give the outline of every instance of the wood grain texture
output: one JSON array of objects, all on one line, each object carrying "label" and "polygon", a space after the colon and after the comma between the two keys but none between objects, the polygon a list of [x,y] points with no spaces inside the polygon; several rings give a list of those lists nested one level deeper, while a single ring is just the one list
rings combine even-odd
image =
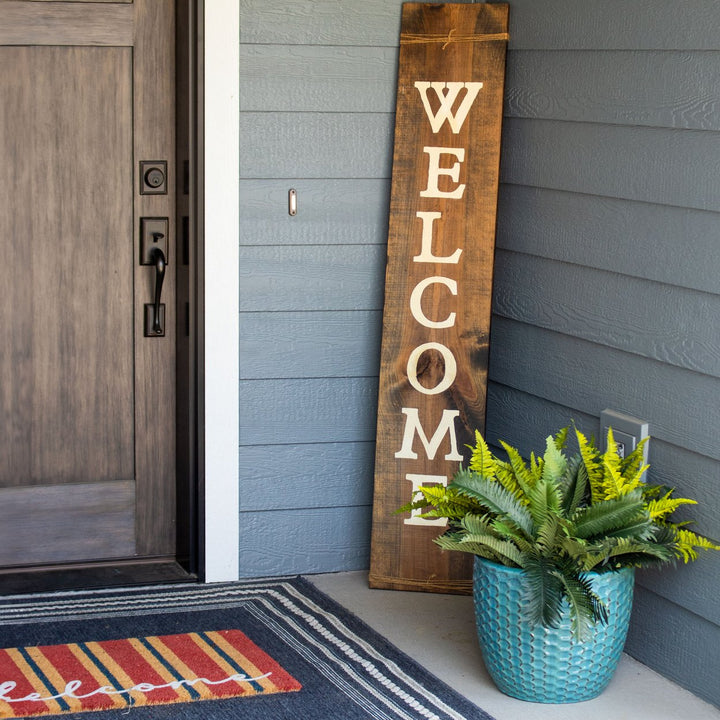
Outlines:
[{"label": "wood grain texture", "polygon": [[[367,537],[369,533],[371,510],[369,506],[342,508],[326,508],[241,514],[240,560],[240,577],[274,576],[301,573],[322,573],[365,569],[368,563],[368,550]],[[281,537],[283,542],[268,544],[267,537]]]},{"label": "wood grain texture", "polygon": [[504,123],[502,168],[501,177],[503,182],[683,207],[716,211],[720,204],[720,176],[714,169],[720,165],[720,144],[710,142],[708,133],[690,130],[681,132],[665,129],[510,118]]},{"label": "wood grain texture", "polygon": [[[637,587],[635,592],[632,619],[625,648],[627,653],[716,706],[720,705],[720,687],[717,682],[718,647],[720,647],[720,626],[696,616],[691,612],[642,587]],[[657,634],[658,618],[662,618],[663,633]]]},{"label": "wood grain texture", "polygon": [[[369,244],[386,245],[390,190],[390,179],[322,179],[288,178],[290,179],[244,180],[240,181],[240,245],[364,245]],[[297,192],[298,214],[292,218],[288,212],[288,192],[291,187]]]},{"label": "wood grain texture", "polygon": [[133,6],[129,4],[98,5],[89,12],[83,2],[50,3],[3,0],[0,15],[0,45],[61,45],[132,46],[134,35],[134,15]]},{"label": "wood grain texture", "polygon": [[718,237],[720,230],[720,213],[646,203],[517,185],[501,185],[499,196],[497,246],[501,248],[655,281],[666,284],[716,294],[720,294],[720,275],[717,271]]},{"label": "wood grain texture", "polygon": [[[484,429],[486,381],[504,71],[506,41],[496,40],[442,44],[438,42],[403,43],[400,49],[396,119],[379,393],[370,585],[378,588],[458,591],[468,584],[471,558],[438,552],[432,541],[439,531],[438,526],[411,524],[395,510],[413,499],[411,475],[450,478],[476,429]],[[403,4],[402,34],[406,37],[447,37],[451,31],[464,35],[499,35],[507,30],[507,5]],[[432,128],[415,81],[481,82],[466,121],[453,128],[448,121]],[[436,451],[422,450],[420,440],[400,458],[410,424],[410,410],[415,410],[427,438],[433,436],[441,418],[450,412],[457,447],[445,437]],[[457,175],[441,186],[430,181],[428,147],[461,149]],[[420,212],[436,212],[431,232],[433,251],[429,259],[419,260],[426,223],[419,218]],[[421,348],[416,372],[409,371],[416,348]],[[447,353],[442,357],[437,349],[421,350],[429,342]],[[420,300],[415,293],[430,278]],[[460,252],[457,261],[439,261]],[[450,167],[458,156],[452,158],[440,166]],[[437,112],[439,101],[434,97],[433,111]]]},{"label": "wood grain texture", "polygon": [[332,112],[369,112],[392,113],[395,107],[395,83],[398,53],[397,48],[301,45],[246,45],[240,45],[240,56],[242,83],[241,111]]},{"label": "wood grain texture", "polygon": [[[175,304],[175,271],[167,271],[162,291],[162,300],[166,308],[166,335],[161,338],[144,338],[144,304],[152,301],[154,294],[154,269],[135,262],[135,375],[136,427],[135,464],[138,488],[137,551],[139,555],[173,555],[175,551],[176,522],[175,507],[175,319],[173,315]],[[169,217],[168,265],[173,268],[178,259],[175,226],[175,182],[174,71],[175,9],[173,0],[134,0],[136,31],[134,58],[134,157],[135,161],[165,159],[168,163],[168,193],[164,195],[143,195],[139,194],[137,162],[133,170],[135,193],[135,217]],[[135,247],[140,248],[139,231],[140,222],[135,222]]]},{"label": "wood grain texture", "polygon": [[[618,274],[565,264],[521,254],[499,251],[496,257],[496,275],[493,299],[494,312],[504,317],[569,335],[672,365],[720,378],[720,334],[707,332],[720,314],[720,296],[677,288],[671,291],[667,286]],[[635,303],[628,298],[643,298]]]},{"label": "wood grain texture", "polygon": [[36,565],[128,556],[134,553],[134,524],[135,498],[133,482],[129,480],[122,482],[110,482],[0,489],[0,527],[3,531],[0,546],[0,567]]},{"label": "wood grain texture", "polygon": [[281,246],[241,247],[240,260],[240,312],[261,311],[291,311],[374,310],[382,308],[382,280],[385,263],[385,247],[372,245],[342,246],[296,246],[291,253]]},{"label": "wood grain texture", "polygon": [[378,377],[382,313],[375,311],[294,312],[266,312],[240,313],[240,334],[243,339],[240,349],[240,367],[241,379],[295,378],[306,377]]},{"label": "wood grain texture", "polygon": [[[153,297],[151,271],[136,266],[140,216],[173,216],[173,194],[132,201],[137,189],[136,158],[173,158],[174,4],[171,0],[140,0],[123,4],[4,2],[0,16],[0,34],[4,34],[2,88],[3,209],[1,240],[16,249],[4,253],[2,285],[9,288],[11,277],[20,280],[20,293],[2,307],[3,346],[14,348],[3,356],[0,400],[4,416],[10,419],[11,455],[24,454],[22,468],[14,460],[1,466],[5,485],[27,484],[25,505],[15,501],[15,524],[33,526],[36,536],[18,561],[65,563],[140,555],[172,555],[174,548],[174,353],[171,335],[150,348],[142,340],[142,306]],[[41,525],[33,519],[37,488],[43,503],[69,485],[68,498],[58,502],[54,517],[45,512]],[[174,285],[171,274],[164,286],[163,302],[172,307]],[[3,547],[7,536],[23,535],[3,521]],[[57,545],[53,555],[37,554],[52,545]]]},{"label": "wood grain texture", "polygon": [[347,442],[371,442],[375,440],[375,424],[377,408],[377,380],[373,378],[324,378],[320,379],[249,380],[240,382],[240,447],[259,445],[272,445]]},{"label": "wood grain texture", "polygon": [[716,81],[720,73],[720,52],[670,52],[604,51],[516,51],[508,54],[506,114],[517,117],[684,129],[715,130],[720,129],[720,90]]},{"label": "wood grain texture", "polygon": [[492,376],[495,381],[598,417],[604,408],[609,407],[649,421],[653,436],[717,460],[720,456],[716,431],[718,416],[717,404],[707,398],[717,398],[720,387],[718,379],[557,333],[495,317],[490,345]]},{"label": "wood grain texture", "polygon": [[389,178],[391,170],[393,114],[337,113],[263,113],[247,112],[240,115],[240,134],[243,139],[240,154],[241,177],[258,179],[295,177],[302,178]]},{"label": "wood grain texture", "polygon": [[[1,47],[0,64],[13,70],[0,76],[0,156],[0,245],[4,259],[0,266],[0,284],[4,290],[0,311],[0,404],[3,428],[0,432],[0,481],[4,486],[128,479],[133,475],[132,435],[133,393],[132,325],[128,312],[132,305],[132,203],[127,158],[131,153],[131,53],[125,49],[49,47]],[[84,198],[81,206],[68,200],[69,195]],[[108,171],[97,175],[97,167],[107,163]],[[99,392],[88,395],[88,387],[96,386]]]},{"label": "wood grain texture", "polygon": [[299,444],[243,447],[240,454],[240,473],[246,479],[242,489],[240,507],[242,512],[362,506],[371,506],[372,500],[374,451],[374,442],[362,442]]}]

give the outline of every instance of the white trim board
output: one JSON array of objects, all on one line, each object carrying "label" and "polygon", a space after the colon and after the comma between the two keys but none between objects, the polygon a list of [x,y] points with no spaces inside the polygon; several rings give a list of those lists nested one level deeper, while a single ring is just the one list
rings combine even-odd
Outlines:
[{"label": "white trim board", "polygon": [[235,0],[204,0],[204,112],[205,116],[204,197],[205,276],[204,280],[205,370],[205,475],[204,561],[206,582],[237,580],[239,572],[239,273],[239,3]]}]

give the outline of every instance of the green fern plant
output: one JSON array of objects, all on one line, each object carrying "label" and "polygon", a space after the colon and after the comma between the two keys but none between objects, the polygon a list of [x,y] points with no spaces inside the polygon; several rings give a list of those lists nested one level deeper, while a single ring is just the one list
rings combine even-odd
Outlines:
[{"label": "green fern plant", "polygon": [[604,454],[575,427],[579,451],[568,458],[566,447],[569,427],[546,439],[544,454],[525,460],[515,448],[501,441],[508,458],[504,461],[492,453],[482,435],[477,431],[468,468],[461,468],[447,487],[437,485],[420,488],[414,501],[399,509],[398,513],[424,509],[423,518],[448,518],[448,529],[435,542],[443,549],[470,553],[507,566],[524,569],[524,605],[529,621],[551,627],[559,625],[565,603],[569,605],[572,629],[576,637],[583,638],[596,622],[607,622],[607,609],[593,591],[587,574],[616,571],[622,568],[657,566],[680,559],[686,562],[697,559],[699,549],[720,550],[718,545],[670,519],[677,507],[696,502],[686,498],[674,498],[671,489],[649,485],[644,481],[643,442],[627,458],[620,457],[610,428]]}]

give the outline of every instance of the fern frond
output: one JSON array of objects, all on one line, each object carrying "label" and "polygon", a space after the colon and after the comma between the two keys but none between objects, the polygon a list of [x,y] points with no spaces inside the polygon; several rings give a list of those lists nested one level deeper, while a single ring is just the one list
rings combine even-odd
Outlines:
[{"label": "fern frond", "polygon": [[562,617],[563,584],[557,575],[555,565],[544,558],[534,554],[524,557],[524,570],[523,613],[530,623],[534,625],[541,624],[546,627],[559,627]]},{"label": "fern frond", "polygon": [[697,501],[687,498],[671,498],[673,490],[669,490],[662,498],[649,501],[646,505],[651,518],[656,519],[662,519],[670,515],[680,506],[686,504],[697,504]]},{"label": "fern frond", "polygon": [[490,534],[476,533],[469,533],[461,538],[459,542],[460,549],[467,552],[473,552],[470,548],[471,546],[480,545],[488,548],[494,552],[501,560],[506,565],[517,567],[523,567],[523,560],[522,555],[515,544],[513,542],[497,538]]},{"label": "fern frond", "polygon": [[484,510],[476,501],[469,497],[460,494],[440,484],[419,487],[414,499],[398,509],[395,513],[403,513],[418,510],[425,510],[419,517],[446,517],[450,519],[459,519],[469,513],[481,514]]},{"label": "fern frond", "polygon": [[551,436],[546,439],[546,449],[543,457],[542,478],[547,482],[557,486],[567,470],[567,459],[560,449],[556,446],[555,441]]},{"label": "fern frond", "polygon": [[513,542],[495,537],[488,529],[484,529],[479,525],[475,525],[471,522],[468,527],[474,527],[476,532],[469,531],[467,526],[456,532],[450,531],[435,539],[435,543],[445,550],[451,550],[474,554],[491,559],[509,567],[522,567],[522,554]]},{"label": "fern frond", "polygon": [[500,443],[507,453],[511,470],[524,493],[527,494],[535,484],[536,480],[536,473],[528,467],[524,460],[516,449],[501,440]]},{"label": "fern frond", "polygon": [[515,496],[518,501],[524,505],[528,504],[528,499],[524,488],[518,480],[510,464],[503,462],[497,462],[496,477],[499,483]]},{"label": "fern frond", "polygon": [[523,531],[512,522],[496,519],[492,522],[491,526],[494,532],[499,536],[514,541],[520,547],[522,543],[528,541]]},{"label": "fern frond", "polygon": [[650,438],[646,437],[639,442],[634,450],[621,460],[621,471],[624,476],[628,477],[632,475],[641,474],[646,470],[648,466],[644,465],[644,447]]},{"label": "fern frond", "polygon": [[696,560],[699,556],[698,549],[713,550],[720,550],[720,546],[716,544],[704,537],[687,530],[681,529],[676,529],[677,557],[681,557],[685,563]]},{"label": "fern frond", "polygon": [[554,443],[558,450],[562,451],[566,447],[569,430],[569,426],[566,426],[557,432],[554,437]]},{"label": "fern frond", "polygon": [[568,467],[562,482],[560,489],[562,499],[561,504],[564,517],[570,517],[586,499],[588,484],[588,479],[586,467],[579,458],[575,458],[568,463]]},{"label": "fern frond", "polygon": [[576,437],[578,442],[580,454],[586,469],[591,492],[591,499],[592,503],[600,502],[604,497],[604,489],[603,485],[604,477],[603,467],[598,451],[576,427],[575,429]]},{"label": "fern frond", "polygon": [[568,568],[563,568],[556,571],[556,575],[562,584],[565,598],[569,605],[571,624],[571,631],[574,637],[582,641],[588,637],[593,626],[598,622],[606,624],[608,619],[607,608],[593,590],[589,580],[586,576]]},{"label": "fern frond", "polygon": [[471,446],[472,452],[469,467],[472,471],[487,478],[491,478],[495,475],[497,468],[497,461],[480,432],[475,430],[475,447]]},{"label": "fern frond", "polygon": [[462,543],[461,539],[456,539],[455,535],[447,534],[434,539],[434,543],[444,550],[470,553],[504,565],[503,559],[487,546],[479,544]]},{"label": "fern frond", "polygon": [[557,515],[548,515],[538,530],[536,538],[536,544],[541,554],[546,557],[550,557],[556,554],[557,550],[557,545],[559,526]]},{"label": "fern frond", "polygon": [[[608,569],[614,569],[618,567],[648,567],[660,565],[672,560],[674,552],[669,548],[652,541],[643,542],[627,538],[605,538],[600,542],[587,546],[585,556],[580,559],[583,570],[588,571],[594,570],[599,571],[604,567]],[[622,557],[622,563],[613,562],[613,558],[619,558]]]},{"label": "fern frond", "polygon": [[573,528],[571,533],[578,538],[589,539],[621,530],[629,525],[635,525],[642,519],[647,517],[642,496],[638,491],[627,495],[578,509],[571,519]]},{"label": "fern frond", "polygon": [[499,514],[503,518],[507,518],[526,533],[528,537],[533,537],[533,522],[532,517],[526,508],[516,500],[512,493],[499,484],[466,470],[459,470],[449,487],[456,491],[477,501],[488,509]]}]

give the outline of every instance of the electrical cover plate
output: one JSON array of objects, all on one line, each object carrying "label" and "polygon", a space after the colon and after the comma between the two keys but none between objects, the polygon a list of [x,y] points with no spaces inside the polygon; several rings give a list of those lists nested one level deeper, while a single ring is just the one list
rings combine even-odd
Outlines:
[{"label": "electrical cover plate", "polygon": [[[607,428],[612,427],[614,437],[616,442],[623,443],[625,450],[624,456],[630,454],[643,438],[649,437],[649,423],[626,414],[609,409],[601,411],[600,422],[600,429],[599,448],[603,453],[607,448]],[[644,463],[647,463],[649,442],[646,442],[643,449]]]}]

